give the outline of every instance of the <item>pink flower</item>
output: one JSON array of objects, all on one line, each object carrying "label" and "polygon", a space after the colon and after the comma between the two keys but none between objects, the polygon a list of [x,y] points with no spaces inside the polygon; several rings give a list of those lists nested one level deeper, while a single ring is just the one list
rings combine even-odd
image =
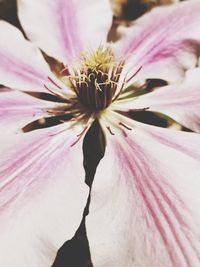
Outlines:
[{"label": "pink flower", "polygon": [[[84,175],[82,145],[84,137],[94,120],[98,120],[105,135],[106,145],[105,155],[98,166],[91,191],[91,201],[86,226],[92,261],[95,267],[200,267],[200,218],[199,214],[200,198],[200,139],[198,134],[165,129],[137,122],[128,118],[128,111],[137,112],[147,110],[163,113],[194,131],[200,131],[200,69],[189,70],[184,78],[185,70],[194,67],[197,61],[196,54],[200,37],[200,1],[190,1],[154,10],[137,21],[129,29],[121,29],[122,38],[114,44],[107,42],[107,34],[111,26],[112,18],[109,2],[105,0],[42,0],[38,1],[18,0],[18,8],[20,21],[27,36],[33,43],[27,42],[19,30],[5,22],[0,21],[0,84],[12,89],[3,88],[0,94],[0,142],[1,146],[0,159],[0,236],[0,265],[6,267],[47,267],[51,265],[58,249],[66,240],[72,238],[81,221],[89,190],[84,181]],[[152,92],[135,97],[134,92],[127,87],[133,83],[135,90],[140,90],[138,82],[150,78],[159,78],[169,81],[171,85],[156,89]],[[17,131],[32,122],[43,117],[51,117],[58,118],[59,124],[55,126],[22,133]],[[54,101],[44,100],[43,96],[49,94]],[[56,72],[56,66],[63,66],[61,72]],[[56,61],[49,57],[55,58],[63,63],[51,64]],[[45,54],[35,47],[36,44]],[[42,93],[40,100],[37,92]]]}]

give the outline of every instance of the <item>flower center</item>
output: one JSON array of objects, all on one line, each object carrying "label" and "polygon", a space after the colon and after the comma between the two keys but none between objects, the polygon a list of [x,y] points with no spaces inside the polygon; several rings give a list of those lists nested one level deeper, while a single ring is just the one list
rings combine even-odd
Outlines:
[{"label": "flower center", "polygon": [[94,112],[102,110],[109,106],[115,98],[118,91],[119,80],[123,67],[123,62],[116,64],[114,61],[113,54],[109,48],[103,49],[105,48],[100,47],[97,51],[83,55],[81,67],[78,71],[75,71],[75,76],[71,78],[71,82],[74,89],[77,95],[79,102],[89,110]]}]

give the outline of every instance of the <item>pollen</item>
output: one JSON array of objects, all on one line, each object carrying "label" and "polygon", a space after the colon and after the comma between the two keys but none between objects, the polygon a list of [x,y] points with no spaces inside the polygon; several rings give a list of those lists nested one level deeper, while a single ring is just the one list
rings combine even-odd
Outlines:
[{"label": "pollen", "polygon": [[100,46],[96,51],[92,51],[85,53],[83,53],[82,60],[82,67],[85,68],[90,69],[93,71],[97,71],[101,70],[103,72],[107,72],[109,68],[114,62],[114,58],[112,53],[110,49],[109,48],[105,48],[102,46]]},{"label": "pollen", "polygon": [[77,95],[79,101],[84,107],[90,111],[95,112],[102,110],[108,107],[112,102],[115,98],[119,88],[119,81],[120,77],[123,67],[124,62],[115,63],[113,54],[109,48],[100,47],[95,51],[91,51],[83,54],[81,61],[81,66],[79,70],[74,71],[74,76],[71,80],[73,88]]}]

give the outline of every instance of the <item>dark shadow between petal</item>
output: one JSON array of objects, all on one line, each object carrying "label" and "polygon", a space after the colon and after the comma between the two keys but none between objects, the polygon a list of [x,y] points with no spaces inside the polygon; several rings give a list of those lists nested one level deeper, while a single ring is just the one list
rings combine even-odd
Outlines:
[{"label": "dark shadow between petal", "polygon": [[[81,223],[77,231],[72,239],[68,241],[60,248],[58,252],[55,260],[52,267],[93,267],[91,260],[88,241],[86,233],[85,222],[85,218],[89,212],[90,197],[89,195],[86,207],[84,211],[83,218]],[[85,170],[86,174],[85,181],[87,185],[91,188],[95,173],[99,162],[102,158],[104,154],[105,150],[105,138],[98,121],[95,121],[91,127],[88,131],[86,135],[83,143],[84,165]]]}]

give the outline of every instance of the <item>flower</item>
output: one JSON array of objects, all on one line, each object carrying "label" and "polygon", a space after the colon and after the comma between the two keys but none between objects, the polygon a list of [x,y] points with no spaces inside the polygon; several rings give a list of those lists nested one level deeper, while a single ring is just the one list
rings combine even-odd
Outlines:
[{"label": "flower", "polygon": [[[95,267],[130,267],[134,266],[141,267],[159,266],[168,267],[199,267],[200,252],[199,180],[200,139],[198,134],[165,129],[131,120],[128,116],[129,112],[152,111],[163,113],[194,131],[199,131],[199,69],[187,70],[196,66],[198,45],[200,38],[199,21],[200,1],[192,1],[154,10],[140,19],[128,29],[120,29],[122,37],[115,43],[107,43],[107,34],[113,20],[108,0],[87,1],[69,0],[42,0],[38,1],[18,0],[19,18],[26,34],[33,44],[26,40],[19,30],[5,22],[0,22],[1,37],[0,42],[0,83],[7,87],[0,90],[0,140],[1,146],[0,159],[0,211],[1,221],[0,262],[2,266],[50,266],[55,258],[56,252],[65,240],[72,238],[81,221],[89,190],[84,181],[82,144],[84,137],[94,120],[98,120],[105,135],[106,145],[105,155],[98,166],[91,191],[91,201],[86,222],[86,227],[92,261]],[[141,81],[152,78],[163,79],[172,83],[145,94],[146,84],[141,85]],[[32,130],[30,123],[39,118],[57,118],[58,125]],[[18,131],[28,127],[28,132]]]}]

